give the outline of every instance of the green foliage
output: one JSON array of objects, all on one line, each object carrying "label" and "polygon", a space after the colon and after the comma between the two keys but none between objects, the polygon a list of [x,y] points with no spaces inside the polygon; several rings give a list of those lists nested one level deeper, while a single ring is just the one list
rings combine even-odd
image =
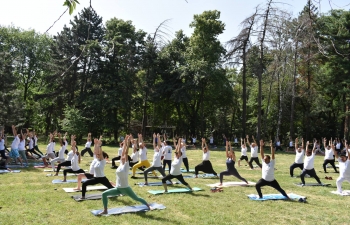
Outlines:
[{"label": "green foliage", "polygon": [[67,106],[64,110],[64,120],[63,118],[60,124],[63,130],[69,133],[70,134],[74,134],[79,138],[80,138],[88,133],[87,125],[88,119],[82,116],[82,113],[78,109]]}]

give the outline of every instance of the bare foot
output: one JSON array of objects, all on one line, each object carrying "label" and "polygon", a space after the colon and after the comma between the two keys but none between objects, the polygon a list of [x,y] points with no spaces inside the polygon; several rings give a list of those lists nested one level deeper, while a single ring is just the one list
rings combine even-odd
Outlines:
[{"label": "bare foot", "polygon": [[217,186],[222,186],[222,183],[221,183]]},{"label": "bare foot", "polygon": [[107,214],[107,211],[105,210],[101,212],[97,215],[103,215]]},{"label": "bare foot", "polygon": [[79,188],[73,188],[73,190],[80,191],[82,190]]},{"label": "bare foot", "polygon": [[62,180],[62,182],[68,182],[66,180]]}]

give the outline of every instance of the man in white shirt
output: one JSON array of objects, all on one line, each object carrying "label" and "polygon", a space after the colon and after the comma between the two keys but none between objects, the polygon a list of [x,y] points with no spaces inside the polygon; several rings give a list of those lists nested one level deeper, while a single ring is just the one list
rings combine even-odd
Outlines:
[{"label": "man in white shirt", "polygon": [[302,182],[302,186],[306,185],[305,184],[305,182],[304,178],[307,173],[310,177],[314,177],[319,184],[322,185],[322,184],[319,178],[316,173],[315,169],[314,168],[314,161],[316,153],[316,141],[313,146],[313,150],[311,151],[308,150],[309,140],[306,144],[306,155],[304,161],[304,167],[303,171],[300,176]]},{"label": "man in white shirt", "polygon": [[302,143],[302,147],[298,146],[298,138],[296,138],[295,143],[295,150],[296,154],[294,163],[290,166],[290,176],[293,177],[293,173],[295,168],[301,168],[299,169],[303,170],[304,166],[303,160],[305,152],[304,149],[304,142],[303,137],[301,141]]},{"label": "man in white shirt", "polygon": [[338,173],[337,169],[335,165],[334,151],[331,147],[332,139],[330,140],[328,146],[326,143],[326,138],[324,138],[323,142],[325,150],[324,155],[325,153],[323,167],[325,173],[327,173],[327,172],[326,168],[327,164],[331,164],[336,173]]},{"label": "man in white shirt", "polygon": [[254,136],[252,136],[253,142],[251,145],[249,141],[249,137],[247,134],[246,139],[247,137],[247,142],[251,149],[251,156],[250,160],[248,164],[249,164],[251,170],[253,170],[254,169],[252,164],[253,160],[261,169],[262,167],[262,166],[259,161],[258,154],[258,147],[254,138]]},{"label": "man in white shirt", "polygon": [[337,192],[342,193],[342,184],[345,180],[346,181],[350,183],[350,158],[349,147],[347,143],[347,141],[345,141],[346,153],[341,153],[339,157],[337,150],[336,152],[336,150],[334,145],[332,143],[332,148],[336,157],[338,158],[339,166],[339,176],[336,182],[337,188]]},{"label": "man in white shirt", "polygon": [[280,187],[279,183],[275,180],[274,176],[275,156],[275,151],[273,145],[272,140],[270,141],[271,151],[271,157],[268,155],[264,155],[264,149],[263,151],[264,144],[263,140],[260,140],[260,153],[262,160],[262,178],[257,182],[255,186],[259,196],[259,198],[263,198],[262,192],[261,191],[261,187],[266,186],[270,186],[274,188],[278,191],[284,196],[288,199],[290,199],[289,198],[285,191]]},{"label": "man in white shirt", "polygon": [[281,142],[280,142],[279,138],[276,138],[276,143],[275,141],[276,149],[274,150],[279,151],[277,150],[283,151],[281,146]]}]

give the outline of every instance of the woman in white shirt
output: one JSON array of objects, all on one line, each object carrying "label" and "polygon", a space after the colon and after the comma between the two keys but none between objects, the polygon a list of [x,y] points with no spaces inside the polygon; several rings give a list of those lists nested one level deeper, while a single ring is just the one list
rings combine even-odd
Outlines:
[{"label": "woman in white shirt", "polygon": [[0,155],[3,160],[5,160],[5,166],[6,166],[10,159],[10,157],[6,156],[5,151],[5,142],[4,129],[2,129],[0,136]]},{"label": "woman in white shirt", "polygon": [[38,159],[42,158],[41,157],[41,155],[37,152],[36,151],[34,147],[35,139],[34,141],[33,135],[30,131],[30,134],[27,130],[28,134],[28,152],[30,152],[33,156],[34,154],[38,156]]},{"label": "woman in white shirt", "polygon": [[18,160],[21,164],[23,166],[22,160],[19,155],[18,149],[20,141],[19,135],[17,133],[16,129],[14,125],[12,125],[12,128],[14,139],[11,145],[11,150],[9,156],[15,160],[17,161]]},{"label": "woman in white shirt", "polygon": [[303,161],[305,152],[304,149],[304,142],[303,137],[301,141],[302,143],[302,147],[298,146],[298,138],[296,138],[295,143],[295,152],[296,154],[294,163],[290,166],[290,176],[293,177],[294,169],[297,168],[301,168],[299,169],[303,170],[304,165]]},{"label": "woman in white shirt", "polygon": [[68,167],[71,166],[71,161],[74,155],[73,150],[70,150],[67,155],[67,157],[64,162],[62,162],[57,165],[56,174],[53,176],[58,176],[58,174],[62,166]]},{"label": "woman in white shirt", "polygon": [[323,145],[324,143],[325,150],[325,154],[323,166],[324,172],[327,173],[326,169],[326,165],[330,163],[337,174],[338,172],[335,165],[334,151],[333,150],[331,147],[332,139],[330,140],[328,145],[326,145],[326,138],[324,138]]},{"label": "woman in white shirt", "polygon": [[44,157],[42,157],[42,159],[45,165],[45,167],[48,167],[48,162],[46,162],[50,159],[54,159],[55,157],[54,150],[55,152],[54,146],[55,148],[55,140],[54,142],[55,131],[52,135],[52,133],[50,133],[49,138],[50,139],[46,149],[47,153],[46,151],[46,156]]},{"label": "woman in white shirt", "polygon": [[342,184],[345,180],[346,181],[350,183],[350,155],[349,150],[350,150],[346,140],[344,144],[346,148],[346,153],[342,152],[339,156],[336,150],[334,145],[332,145],[332,148],[336,157],[338,158],[339,166],[339,176],[336,181],[337,188],[337,192],[342,193]]},{"label": "woman in white shirt", "polygon": [[261,169],[262,167],[262,166],[259,161],[258,154],[258,147],[254,138],[254,136],[252,136],[253,142],[251,145],[249,141],[249,137],[247,134],[246,139],[247,137],[247,142],[251,149],[251,158],[248,164],[249,164],[251,170],[253,170],[254,169],[252,164],[253,160]]},{"label": "woman in white shirt", "polygon": [[34,149],[42,155],[40,156],[45,155],[39,150],[38,145],[38,139],[37,135],[35,131],[33,131],[33,135],[34,145]]},{"label": "woman in white shirt", "polygon": [[81,161],[80,155],[76,147],[75,135],[72,135],[71,138],[71,149],[73,152],[73,156],[71,160],[71,167],[70,169],[66,169],[63,171],[64,177],[63,182],[66,182],[66,179],[67,173],[76,173],[74,174],[84,173],[85,171],[79,167],[80,159]]},{"label": "woman in white shirt", "polygon": [[120,165],[116,171],[116,187],[105,191],[102,194],[102,200],[104,208],[104,210],[99,214],[107,214],[108,212],[108,196],[117,196],[122,194],[122,195],[131,197],[133,200],[138,201],[144,204],[150,209],[151,209],[148,203],[142,198],[136,195],[129,185],[128,182],[129,165],[128,156],[129,144],[132,138],[133,137],[127,135],[125,138],[126,142],[123,147],[123,151]]},{"label": "woman in white shirt", "polygon": [[162,179],[162,183],[166,194],[167,190],[168,192],[166,181],[175,178],[179,180],[180,182],[191,190],[192,190],[191,186],[185,181],[183,177],[181,172],[182,156],[180,149],[181,147],[182,140],[181,137],[178,141],[177,145],[176,145],[174,161],[173,159],[172,163],[170,173]]},{"label": "woman in white shirt", "polygon": [[205,138],[202,138],[202,145],[203,155],[203,159],[202,163],[198,164],[195,168],[195,177],[198,178],[198,172],[201,171],[205,173],[214,174],[216,177],[217,175],[217,174],[213,169],[212,165],[210,161],[210,152],[205,140]]},{"label": "woman in white shirt", "polygon": [[241,137],[241,156],[239,160],[238,161],[238,166],[240,166],[240,164],[241,160],[245,160],[246,162],[247,163],[248,163],[248,159],[247,152],[246,142],[244,138],[243,140]]},{"label": "woman in white shirt", "polygon": [[[172,160],[172,147],[167,143],[166,134],[164,134],[163,137],[162,149],[161,150],[163,157],[164,155],[163,164],[163,171],[165,171],[165,168],[167,164],[168,166],[168,170],[170,171]],[[159,138],[158,140],[160,140]]]},{"label": "woman in white shirt", "polygon": [[61,135],[62,134],[58,133],[59,142],[61,146],[60,150],[58,152],[58,157],[55,158],[50,161],[51,162],[52,170],[55,171],[55,164],[56,162],[60,162],[61,163],[65,161],[65,159],[64,154],[67,147],[66,145],[67,141],[66,143],[66,138],[67,132],[64,136],[62,141],[61,136]]},{"label": "woman in white shirt", "polygon": [[316,173],[315,169],[314,168],[314,161],[316,153],[316,142],[314,143],[312,151],[308,151],[308,150],[309,140],[306,144],[306,153],[304,161],[304,168],[300,176],[302,182],[302,186],[306,185],[305,184],[305,182],[304,178],[307,173],[310,177],[314,177],[318,183],[322,185],[322,184],[319,178]]},{"label": "woman in white shirt", "polygon": [[[161,160],[162,152],[160,152],[160,137],[159,133],[157,136],[154,132],[153,137],[153,142],[154,152],[153,161],[151,165],[152,166],[148,168],[144,171],[145,185],[148,185],[147,178],[148,173],[155,170],[159,171],[162,175],[164,177],[167,175],[165,174],[161,164]],[[155,139],[158,138],[158,141],[156,146]]]},{"label": "woman in white shirt", "polygon": [[293,141],[291,136],[290,139],[288,147],[286,148],[286,152],[289,152],[289,149],[293,149],[294,147]]},{"label": "woman in white shirt", "polygon": [[270,140],[271,152],[271,157],[268,155],[264,155],[264,144],[263,140],[260,140],[260,153],[262,160],[262,178],[257,182],[255,186],[259,196],[259,198],[263,198],[262,192],[261,191],[261,187],[265,186],[269,186],[274,188],[278,191],[284,196],[288,199],[290,199],[289,198],[285,191],[281,188],[279,184],[275,179],[274,175],[275,157],[275,150],[273,145],[272,140]]},{"label": "woman in white shirt", "polygon": [[[136,169],[143,166],[147,168],[150,167],[150,164],[147,158],[147,149],[144,144],[142,134],[138,134],[139,151],[140,157],[140,161],[132,167],[132,177],[130,178],[135,178]],[[154,176],[156,176],[155,172],[153,171]]]},{"label": "woman in white shirt", "polygon": [[93,158],[93,153],[91,149],[92,140],[91,139],[91,133],[88,133],[87,141],[85,145],[85,147],[81,152],[81,156],[84,156],[85,153],[88,152],[91,158],[92,156]]}]

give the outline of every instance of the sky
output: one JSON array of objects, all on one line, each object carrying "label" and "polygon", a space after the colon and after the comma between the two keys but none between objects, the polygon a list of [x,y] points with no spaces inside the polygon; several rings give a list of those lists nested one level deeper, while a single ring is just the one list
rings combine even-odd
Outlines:
[{"label": "sky", "polygon": [[[267,0],[91,0],[92,7],[96,10],[97,14],[102,17],[104,22],[114,17],[125,20],[131,20],[136,29],[141,29],[148,33],[153,33],[159,24],[167,19],[171,19],[167,24],[169,30],[165,31],[171,35],[167,38],[171,40],[175,32],[182,29],[189,37],[193,31],[188,25],[193,21],[193,16],[207,10],[217,10],[221,12],[220,20],[226,24],[224,33],[219,36],[220,42],[225,42],[237,35],[240,29],[240,23],[254,12],[255,7],[260,4],[264,4]],[[38,32],[43,33],[55,22],[66,9],[63,5],[64,0],[0,0],[1,5],[0,10],[0,26],[7,26],[11,25],[25,29],[34,29]],[[80,4],[71,16],[67,11],[48,32],[50,35],[54,35],[61,31],[64,25],[69,25],[69,21],[85,7],[89,7],[90,0],[79,0]],[[350,9],[350,0],[312,0],[323,14],[332,9],[342,8],[348,10]],[[284,9],[297,15],[306,4],[307,0],[278,0],[287,4],[281,5]]]}]

